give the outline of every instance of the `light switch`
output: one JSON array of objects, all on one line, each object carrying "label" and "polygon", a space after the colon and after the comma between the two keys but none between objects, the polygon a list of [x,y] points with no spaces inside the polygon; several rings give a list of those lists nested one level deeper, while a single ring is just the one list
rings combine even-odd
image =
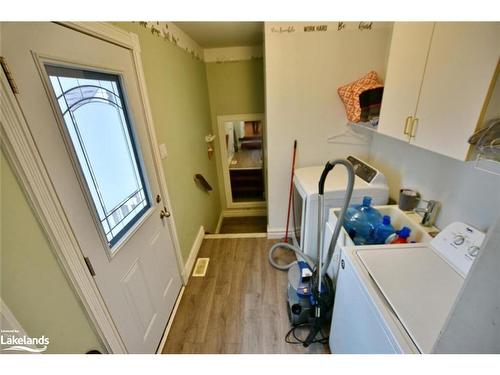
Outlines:
[{"label": "light switch", "polygon": [[159,145],[159,151],[161,159],[165,159],[167,156],[168,155],[166,145],[163,143]]}]

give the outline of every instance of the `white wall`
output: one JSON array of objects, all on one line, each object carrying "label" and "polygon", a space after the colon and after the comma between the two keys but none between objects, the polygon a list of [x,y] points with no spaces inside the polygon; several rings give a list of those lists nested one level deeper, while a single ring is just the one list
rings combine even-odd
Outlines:
[{"label": "white wall", "polygon": [[371,70],[375,70],[383,79],[385,75],[386,63],[393,23],[373,23],[372,30],[360,30],[357,23],[346,23],[346,27],[338,32],[338,22],[320,23],[327,26],[327,31],[304,32],[304,27],[318,23],[283,23],[265,23],[266,122],[268,198],[268,231],[280,231],[285,227],[293,140],[298,139],[297,167],[324,164],[327,160],[337,157],[345,157],[350,154],[363,158],[368,157],[369,145],[360,146],[332,144],[327,143],[328,137],[345,131],[347,122],[343,105],[337,93],[338,87],[357,79]]},{"label": "white wall", "polygon": [[234,124],[234,128],[235,132],[234,133],[236,137],[235,143],[236,141],[239,150],[241,147],[241,142],[239,139],[244,137],[245,135],[245,122],[243,121],[235,121]]},{"label": "white wall", "polygon": [[454,221],[462,221],[479,229],[485,231],[493,224],[500,212],[500,177],[475,169],[474,162],[464,162],[431,152],[392,138],[376,134],[372,140],[369,161],[386,175],[390,189],[390,196],[397,200],[400,187],[417,189],[424,199],[438,200],[443,204],[437,220],[437,227],[442,228]]},{"label": "white wall", "polygon": [[228,158],[227,163],[230,163],[234,155],[234,146],[235,142],[234,135],[234,126],[232,122],[225,122],[224,125],[225,134],[228,136],[228,141],[227,143],[226,150]]}]

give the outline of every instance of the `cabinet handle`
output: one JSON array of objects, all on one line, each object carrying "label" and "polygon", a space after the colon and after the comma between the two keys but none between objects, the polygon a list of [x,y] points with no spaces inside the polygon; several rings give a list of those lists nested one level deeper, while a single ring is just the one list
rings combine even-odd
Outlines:
[{"label": "cabinet handle", "polygon": [[411,131],[410,138],[415,138],[416,134],[416,132],[419,120],[418,118],[414,118],[411,125]]},{"label": "cabinet handle", "polygon": [[412,118],[412,116],[408,116],[406,119],[404,129],[404,134],[406,135],[410,135],[410,130],[409,128],[411,124]]}]

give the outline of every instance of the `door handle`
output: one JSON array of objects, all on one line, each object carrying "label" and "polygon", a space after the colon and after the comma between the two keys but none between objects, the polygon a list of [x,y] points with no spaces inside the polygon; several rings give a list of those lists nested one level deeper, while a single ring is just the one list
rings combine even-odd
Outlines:
[{"label": "door handle", "polygon": [[410,135],[410,128],[409,130],[412,120],[412,116],[408,116],[406,119],[404,129],[404,134],[406,135]]},{"label": "door handle", "polygon": [[161,219],[168,218],[172,215],[171,214],[167,209],[165,206],[160,212],[160,217]]},{"label": "door handle", "polygon": [[414,118],[411,125],[411,129],[410,138],[415,138],[416,134],[417,126],[418,126],[419,120],[418,118]]}]

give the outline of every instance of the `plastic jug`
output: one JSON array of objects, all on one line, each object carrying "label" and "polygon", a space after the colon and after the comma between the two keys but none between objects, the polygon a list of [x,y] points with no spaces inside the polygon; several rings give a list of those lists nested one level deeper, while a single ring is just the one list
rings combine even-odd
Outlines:
[{"label": "plastic jug", "polygon": [[361,205],[350,205],[347,209],[344,220],[343,226],[347,233],[348,233],[349,237],[354,238],[356,234],[355,226],[356,226],[355,218],[360,215],[359,206]]},{"label": "plastic jug", "polygon": [[374,244],[374,230],[376,226],[378,226],[381,220],[381,216],[380,212],[371,206],[372,197],[364,197],[362,205],[350,205],[347,211],[344,223],[344,227],[356,245]]},{"label": "plastic jug", "polygon": [[359,210],[365,214],[368,221],[373,224],[374,227],[378,225],[381,221],[382,220],[382,216],[379,211],[371,206],[372,198],[368,196],[364,196],[366,197],[363,197],[363,202],[359,209]]},{"label": "plastic jug", "polygon": [[390,243],[392,244],[407,243],[409,242],[408,239],[410,235],[411,231],[411,229],[405,226],[400,230],[395,232],[396,236]]},{"label": "plastic jug", "polygon": [[379,225],[375,227],[374,232],[374,244],[385,244],[388,237],[395,233],[395,228],[391,225],[391,221],[390,216],[386,215],[384,215],[382,219],[382,221]]}]

